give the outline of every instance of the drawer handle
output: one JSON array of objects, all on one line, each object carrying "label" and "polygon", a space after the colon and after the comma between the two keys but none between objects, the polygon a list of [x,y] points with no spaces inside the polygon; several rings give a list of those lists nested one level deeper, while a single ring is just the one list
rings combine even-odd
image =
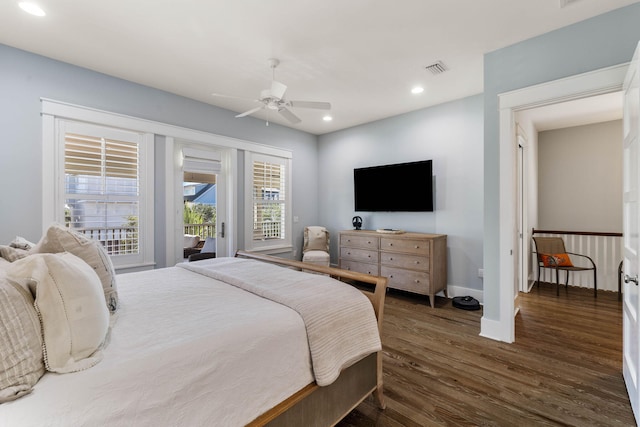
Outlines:
[{"label": "drawer handle", "polygon": [[419,245],[415,245],[415,249],[419,249],[421,247]]},{"label": "drawer handle", "polygon": [[371,258],[371,255],[368,255],[368,258]]},{"label": "drawer handle", "polygon": [[418,265],[420,264],[420,261],[415,261],[415,264]]},{"label": "drawer handle", "polygon": [[393,243],[389,243],[388,246],[393,246]]},{"label": "drawer handle", "polygon": [[389,261],[393,261],[393,258],[391,257],[390,256]]},{"label": "drawer handle", "polygon": [[371,244],[371,241],[367,241],[367,244]]},{"label": "drawer handle", "polygon": [[393,275],[389,275],[389,278],[393,278]]},{"label": "drawer handle", "polygon": [[417,279],[413,282],[417,283],[420,283],[420,280]]}]

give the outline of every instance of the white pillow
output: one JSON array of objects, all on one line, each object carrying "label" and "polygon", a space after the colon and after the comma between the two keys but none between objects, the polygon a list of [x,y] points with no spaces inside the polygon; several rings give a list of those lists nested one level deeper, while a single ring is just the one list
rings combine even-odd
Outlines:
[{"label": "white pillow", "polygon": [[29,250],[35,247],[35,243],[33,243],[20,236],[16,236],[16,238],[8,245],[15,248],[26,250]]},{"label": "white pillow", "polygon": [[56,224],[50,226],[46,233],[32,250],[31,253],[52,253],[69,252],[79,257],[92,267],[98,275],[102,284],[104,294],[104,298],[109,311],[116,312],[118,304],[118,299],[115,275],[115,270],[110,258],[100,243],[70,229]]},{"label": "white pillow", "polygon": [[35,310],[33,297],[26,288],[7,278],[5,272],[0,270],[0,403],[10,401],[30,392],[45,371],[43,358],[41,329],[37,314]]},{"label": "white pillow", "polygon": [[47,370],[60,373],[73,372],[89,368],[101,360],[102,355],[99,350],[106,337],[109,325],[109,313],[104,303],[104,296],[99,278],[94,270],[81,259],[70,253],[35,254],[12,263],[7,270],[7,277],[19,280],[30,279],[29,287],[35,295],[35,307],[41,322],[43,338],[44,361]]},{"label": "white pillow", "polygon": [[199,235],[194,235],[184,234],[183,248],[193,248],[197,246],[200,241],[200,239]]}]

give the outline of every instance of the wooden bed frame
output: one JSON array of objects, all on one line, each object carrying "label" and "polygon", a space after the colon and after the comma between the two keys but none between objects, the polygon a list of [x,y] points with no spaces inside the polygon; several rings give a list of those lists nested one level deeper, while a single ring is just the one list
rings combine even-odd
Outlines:
[{"label": "wooden bed frame", "polygon": [[[380,351],[366,357],[343,371],[335,382],[328,386],[322,387],[313,382],[287,399],[249,423],[248,426],[332,426],[336,424],[370,395],[374,395],[380,408],[385,409],[383,390],[382,363],[382,352]],[[329,267],[320,266],[282,258],[238,251],[236,257],[253,259],[297,269],[325,274],[342,281],[353,284],[363,284],[368,287],[373,286],[373,291],[359,288],[370,300],[376,314],[378,329],[381,334],[387,281],[385,277],[380,277]]]}]

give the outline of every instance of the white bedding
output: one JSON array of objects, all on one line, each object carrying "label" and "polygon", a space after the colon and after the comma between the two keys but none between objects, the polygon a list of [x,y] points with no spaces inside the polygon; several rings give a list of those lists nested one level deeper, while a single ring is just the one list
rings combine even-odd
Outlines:
[{"label": "white bedding", "polygon": [[117,276],[120,307],[115,315],[109,342],[104,351],[104,360],[88,370],[70,374],[45,374],[32,393],[18,400],[0,405],[0,425],[4,427],[49,426],[242,426],[314,380],[304,322],[294,310],[210,278],[178,267],[163,269]]}]

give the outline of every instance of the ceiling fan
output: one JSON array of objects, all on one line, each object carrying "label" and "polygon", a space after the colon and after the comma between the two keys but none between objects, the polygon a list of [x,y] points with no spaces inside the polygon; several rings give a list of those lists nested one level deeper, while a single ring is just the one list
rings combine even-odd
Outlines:
[{"label": "ceiling fan", "polygon": [[[271,110],[277,112],[291,123],[296,124],[301,122],[301,119],[292,112],[289,108],[308,108],[326,110],[330,110],[332,105],[328,102],[298,101],[289,101],[284,98],[287,86],[275,80],[275,68],[279,65],[280,61],[274,57],[267,60],[269,65],[272,70],[272,77],[271,88],[260,91],[260,98],[253,100],[260,103],[261,105],[239,114],[234,117],[238,118],[245,117],[263,109],[267,109],[267,113]],[[213,93],[212,96],[242,99],[248,99],[235,96]]]}]

